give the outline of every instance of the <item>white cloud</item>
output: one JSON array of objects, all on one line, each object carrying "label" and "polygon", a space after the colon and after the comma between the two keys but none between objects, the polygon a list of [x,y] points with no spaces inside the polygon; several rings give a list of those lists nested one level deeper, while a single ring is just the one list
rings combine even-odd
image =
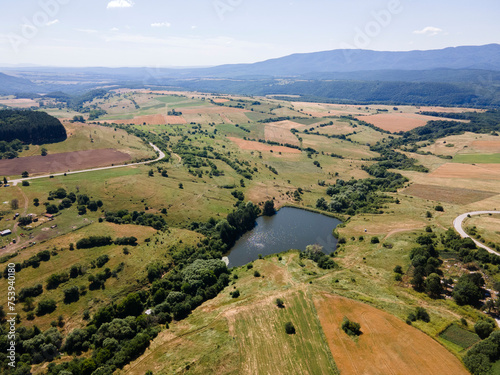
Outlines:
[{"label": "white cloud", "polygon": [[58,21],[60,20],[56,19],[52,21],[46,23],[46,26],[51,26],[60,22]]},{"label": "white cloud", "polygon": [[443,30],[439,28],[430,26],[429,26],[427,27],[426,27],[421,30],[416,30],[412,33],[417,34],[430,36],[434,36],[439,34],[443,32]]},{"label": "white cloud", "polygon": [[73,30],[84,33],[91,34],[98,33],[98,30],[90,29],[77,29],[79,28]]},{"label": "white cloud", "polygon": [[166,27],[167,28],[171,27],[171,23],[167,22],[164,22],[160,23],[153,23],[152,22],[151,27],[156,28]]},{"label": "white cloud", "polygon": [[135,4],[130,0],[113,0],[109,2],[107,6],[108,9],[113,8],[128,8],[133,6]]}]

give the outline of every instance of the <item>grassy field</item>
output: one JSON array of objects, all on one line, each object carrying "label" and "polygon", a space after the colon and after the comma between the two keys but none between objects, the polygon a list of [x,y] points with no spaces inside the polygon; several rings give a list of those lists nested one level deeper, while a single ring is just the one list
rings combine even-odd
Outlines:
[{"label": "grassy field", "polygon": [[444,331],[440,336],[442,338],[450,342],[459,346],[464,349],[466,349],[470,347],[476,343],[480,341],[480,339],[478,335],[453,324]]},{"label": "grassy field", "polygon": [[495,164],[500,163],[500,154],[462,154],[454,156],[453,161],[457,163],[472,164],[476,163],[479,164]]}]

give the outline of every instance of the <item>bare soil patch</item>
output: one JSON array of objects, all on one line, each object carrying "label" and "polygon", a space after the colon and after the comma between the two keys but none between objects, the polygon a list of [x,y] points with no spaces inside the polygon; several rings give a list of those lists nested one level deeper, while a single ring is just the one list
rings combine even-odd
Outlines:
[{"label": "bare soil patch", "polygon": [[440,118],[439,117],[427,116],[411,113],[391,113],[385,114],[380,114],[365,116],[358,116],[357,119],[374,125],[379,128],[392,132],[409,131],[415,128],[426,125],[428,121],[438,120],[453,121],[452,119]]},{"label": "bare soil patch", "polygon": [[[451,375],[468,374],[461,362],[437,342],[422,332],[390,314],[365,304],[338,296],[325,295],[314,301],[325,336],[340,372],[344,374],[396,374],[415,375],[428,374]],[[340,327],[344,316],[361,324],[362,335],[355,341],[342,331]]]},{"label": "bare soil patch", "polygon": [[475,165],[455,163],[446,163],[437,169],[429,175],[430,177],[447,178],[473,179],[482,180],[500,180],[500,164],[485,164]]},{"label": "bare soil patch", "polygon": [[441,202],[464,205],[487,199],[498,194],[493,192],[459,188],[440,186],[419,184],[415,184],[403,191],[403,193],[425,199]]},{"label": "bare soil patch", "polygon": [[228,139],[237,144],[240,149],[244,150],[261,151],[265,151],[269,152],[272,151],[276,153],[280,152],[285,153],[299,154],[302,152],[300,150],[292,148],[281,146],[273,146],[262,143],[261,142],[249,141],[238,138],[232,137],[227,137]]},{"label": "bare soil patch", "polygon": [[489,152],[496,153],[500,153],[500,141],[474,141],[473,143],[472,141],[472,146],[475,150]]},{"label": "bare soil patch", "polygon": [[19,175],[26,171],[32,174],[38,174],[86,169],[123,163],[131,160],[130,155],[113,149],[101,149],[97,150],[77,151],[73,152],[54,154],[50,154],[46,156],[34,156],[5,160],[0,160],[0,175]]}]

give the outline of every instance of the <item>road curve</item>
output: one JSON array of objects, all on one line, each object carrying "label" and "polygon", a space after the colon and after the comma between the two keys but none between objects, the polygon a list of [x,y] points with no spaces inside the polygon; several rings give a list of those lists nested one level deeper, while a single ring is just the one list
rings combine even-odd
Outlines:
[{"label": "road curve", "polygon": [[467,234],[463,228],[463,221],[469,216],[473,216],[485,214],[500,214],[500,211],[476,211],[474,212],[464,213],[456,218],[453,222],[454,228],[459,234],[462,238],[470,238],[475,242],[476,246],[484,249],[493,254],[500,256],[500,253],[488,247],[476,240],[472,238]]},{"label": "road curve", "polygon": [[51,176],[59,176],[82,173],[111,169],[146,164],[158,161],[165,157],[165,153],[161,151],[158,147],[150,142],[150,144],[155,151],[159,153],[159,155],[156,159],[143,162],[113,166],[95,168],[76,171],[72,171],[68,172],[58,173],[47,175],[37,176],[19,179],[7,181],[14,186],[23,181],[45,178],[49,178]]}]

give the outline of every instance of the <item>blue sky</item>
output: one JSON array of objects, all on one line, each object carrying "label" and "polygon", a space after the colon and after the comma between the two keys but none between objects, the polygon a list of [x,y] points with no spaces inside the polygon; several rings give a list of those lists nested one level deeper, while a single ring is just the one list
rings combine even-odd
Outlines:
[{"label": "blue sky", "polygon": [[254,62],[291,54],[345,48],[358,48],[378,50],[392,50],[434,49],[455,46],[500,43],[500,2],[496,0],[480,0],[472,3],[468,0],[287,0],[20,0],[14,1],[0,0],[5,5],[0,15],[0,65],[27,64],[55,66],[141,66],[158,67],[181,66],[204,66],[232,63]]}]

